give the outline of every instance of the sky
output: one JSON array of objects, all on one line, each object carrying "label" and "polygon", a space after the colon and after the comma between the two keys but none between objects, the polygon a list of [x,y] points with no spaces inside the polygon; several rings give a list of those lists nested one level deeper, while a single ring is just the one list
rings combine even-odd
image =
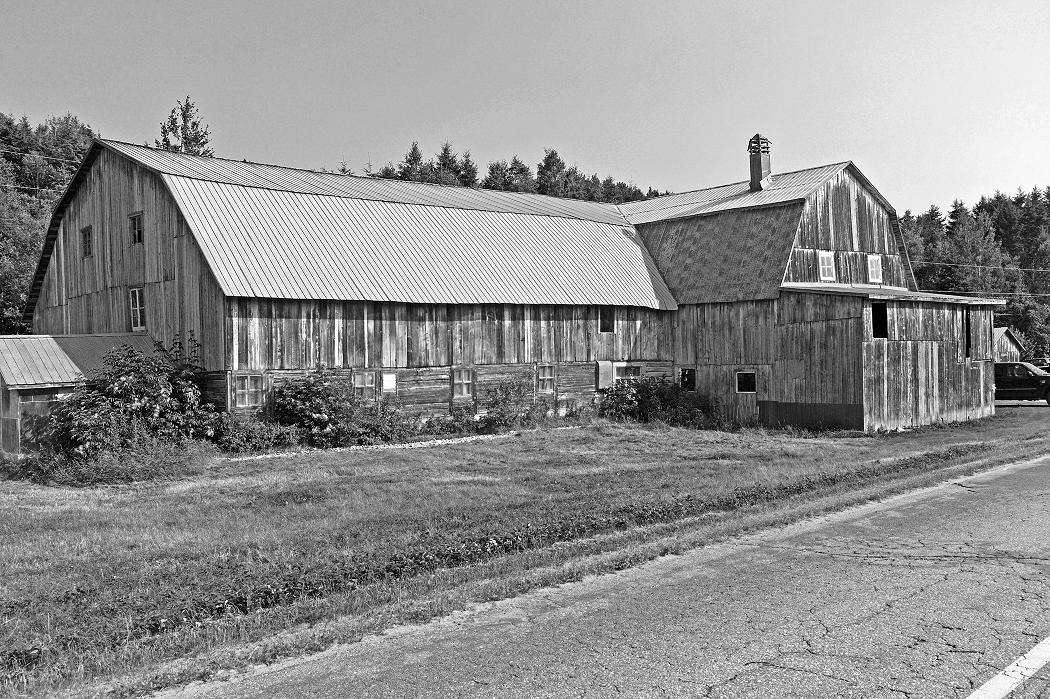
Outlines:
[{"label": "sky", "polygon": [[107,138],[143,143],[158,138],[160,123],[179,99],[189,95],[212,130],[212,144],[218,156],[311,168],[348,163],[356,170],[400,159],[414,139],[429,157],[448,139],[458,151],[469,149],[478,164],[518,155],[534,167],[551,146],[571,165],[636,184],[677,192],[748,179],[747,140],[757,131],[771,139],[774,173],[852,159],[899,212],[946,206],[957,197],[971,205],[982,195],[1050,184],[1050,2],[879,1],[779,2],[453,2],[276,2],[52,2],[48,0],[0,0],[0,111],[36,121],[71,111]]}]

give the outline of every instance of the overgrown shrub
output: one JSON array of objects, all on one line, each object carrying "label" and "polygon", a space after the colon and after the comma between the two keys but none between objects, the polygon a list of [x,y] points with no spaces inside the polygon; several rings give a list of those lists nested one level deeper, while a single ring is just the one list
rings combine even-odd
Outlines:
[{"label": "overgrown shrub", "polygon": [[599,391],[598,411],[601,416],[619,421],[660,422],[675,426],[697,428],[711,427],[714,423],[714,406],[706,399],[693,392],[684,390],[678,385],[664,378],[649,377],[640,379],[621,379],[610,387]]},{"label": "overgrown shrub", "polygon": [[535,397],[535,374],[529,371],[523,371],[513,376],[499,380],[493,387],[488,388],[482,405],[486,412],[480,420],[482,429],[495,431],[535,425],[545,420],[552,407],[545,399]]},{"label": "overgrown shrub", "polygon": [[214,441],[222,451],[238,453],[264,451],[277,448],[295,446],[301,442],[300,428],[294,425],[282,425],[255,417],[238,421],[228,413],[222,413],[216,423]]},{"label": "overgrown shrub", "polygon": [[442,435],[464,435],[471,434],[477,431],[478,425],[473,407],[461,406],[456,406],[449,413],[430,417],[420,429],[427,434]]},{"label": "overgrown shrub", "polygon": [[104,355],[100,368],[66,398],[54,405],[49,414],[27,421],[26,447],[43,455],[50,453],[70,458],[93,459],[104,452],[118,453],[138,442],[146,435],[161,442],[176,445],[188,440],[213,438],[216,415],[213,406],[202,401],[195,355],[186,356],[181,342],[177,342],[168,350],[159,344],[151,356],[128,346],[113,349]]}]

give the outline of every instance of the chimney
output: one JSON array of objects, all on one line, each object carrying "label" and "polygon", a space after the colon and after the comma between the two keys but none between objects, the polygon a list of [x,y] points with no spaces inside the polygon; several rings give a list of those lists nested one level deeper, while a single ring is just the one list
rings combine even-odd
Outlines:
[{"label": "chimney", "polygon": [[771,141],[757,133],[749,140],[748,151],[750,155],[750,190],[754,192],[761,191],[769,186],[771,174],[770,153]]}]

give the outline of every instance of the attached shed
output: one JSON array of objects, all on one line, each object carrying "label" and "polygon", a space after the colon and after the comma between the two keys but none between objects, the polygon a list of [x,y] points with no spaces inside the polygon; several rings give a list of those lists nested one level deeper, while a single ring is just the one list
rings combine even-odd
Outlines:
[{"label": "attached shed", "polygon": [[10,454],[20,454],[23,421],[27,416],[45,414],[54,402],[69,394],[77,385],[94,374],[108,351],[127,345],[145,353],[152,353],[155,346],[153,341],[147,334],[131,334],[0,336],[0,451]]},{"label": "attached shed", "polygon": [[1026,351],[1026,347],[1020,337],[1009,327],[995,327],[993,330],[993,335],[994,357],[996,362],[1019,362]]}]

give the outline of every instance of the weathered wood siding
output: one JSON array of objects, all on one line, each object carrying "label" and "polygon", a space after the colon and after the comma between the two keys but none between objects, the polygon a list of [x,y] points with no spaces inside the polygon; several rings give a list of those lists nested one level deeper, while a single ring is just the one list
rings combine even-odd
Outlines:
[{"label": "weathered wood siding", "polygon": [[671,329],[667,312],[645,309],[616,307],[615,333],[598,333],[598,308],[590,306],[436,305],[340,301],[295,301],[268,299],[228,298],[226,308],[227,357],[231,369],[245,371],[280,369],[311,369],[321,364],[331,367],[379,368],[418,368],[436,366],[457,366],[671,359]]},{"label": "weathered wood siding", "polygon": [[994,353],[994,359],[998,362],[1016,362],[1020,361],[1024,352],[1020,344],[1008,333],[1002,333],[999,337],[995,338]]},{"label": "weathered wood siding", "polygon": [[[865,337],[870,338],[863,343],[865,429],[870,430],[912,427],[943,421],[964,421],[994,414],[994,382],[992,336],[992,307],[912,301],[889,301],[887,305],[887,339],[872,339],[870,303],[864,309]],[[969,314],[969,353],[967,357],[966,318]]]},{"label": "weathered wood siding", "polygon": [[784,282],[820,283],[818,251],[832,251],[835,256],[837,283],[868,284],[867,254],[879,254],[882,259],[882,285],[907,288],[904,266],[899,251],[889,210],[848,170],[844,170],[810,195],[803,209],[801,220],[784,278]]},{"label": "weathered wood siding", "polygon": [[[178,334],[184,339],[192,335],[201,342],[202,360],[207,369],[224,369],[223,340],[223,296],[179,210],[158,176],[120,156],[104,149],[91,167],[65,212],[33,316],[33,332],[44,334],[127,332],[131,330],[129,287],[143,286],[147,331],[157,339],[168,343]],[[128,223],[129,214],[142,211],[143,217],[143,244],[131,244]],[[81,229],[92,226],[92,256],[82,256]]]}]

